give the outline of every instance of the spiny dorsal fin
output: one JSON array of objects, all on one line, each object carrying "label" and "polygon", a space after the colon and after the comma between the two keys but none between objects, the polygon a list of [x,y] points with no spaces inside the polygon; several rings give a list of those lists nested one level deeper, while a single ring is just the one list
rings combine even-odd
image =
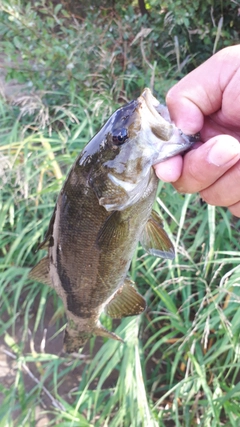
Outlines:
[{"label": "spiny dorsal fin", "polygon": [[50,280],[49,271],[49,260],[47,256],[45,256],[29,273],[29,277],[40,282],[48,285],[52,287],[51,278]]},{"label": "spiny dorsal fin", "polygon": [[128,279],[126,279],[123,286],[115,293],[113,297],[107,305],[105,310],[108,315],[113,318],[120,318],[130,316],[137,315],[143,312],[146,308],[146,302],[144,298],[140,295],[132,285],[132,282]]},{"label": "spiny dorsal fin", "polygon": [[163,230],[162,222],[157,212],[153,210],[149,219],[144,229],[140,240],[141,244],[146,251],[150,254],[155,256],[169,259],[173,259],[175,255],[173,245],[164,229]]}]

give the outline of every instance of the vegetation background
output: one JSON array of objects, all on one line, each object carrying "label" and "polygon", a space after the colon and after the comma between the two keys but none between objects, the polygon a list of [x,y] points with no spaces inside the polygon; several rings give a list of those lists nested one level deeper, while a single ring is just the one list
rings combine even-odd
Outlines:
[{"label": "vegetation background", "polygon": [[118,427],[187,426],[239,426],[240,412],[240,282],[239,219],[232,217],[227,210],[202,204],[197,195],[180,195],[169,185],[160,182],[155,208],[163,218],[167,232],[175,243],[177,254],[174,262],[162,261],[146,255],[139,246],[132,262],[130,274],[148,303],[148,311],[141,316],[116,323],[103,316],[102,322],[127,340],[125,345],[112,341],[92,338],[88,347],[74,357],[62,354],[62,336],[65,320],[62,314],[62,303],[53,291],[28,279],[29,269],[44,255],[35,251],[46,230],[58,192],[75,157],[113,111],[121,104],[137,97],[145,86],[151,87],[162,102],[167,90],[178,80],[221,48],[238,43],[240,34],[240,5],[238,1],[191,0],[107,1],[80,2],[69,0],[63,2],[2,0],[0,4],[0,70],[1,76],[0,125],[0,342],[1,346],[0,365],[0,426],[60,426],[64,427],[107,426]]}]

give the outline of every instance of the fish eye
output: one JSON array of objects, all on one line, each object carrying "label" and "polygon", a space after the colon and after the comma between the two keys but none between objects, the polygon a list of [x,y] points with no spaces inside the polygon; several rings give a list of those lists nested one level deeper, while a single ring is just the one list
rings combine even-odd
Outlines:
[{"label": "fish eye", "polygon": [[113,130],[112,135],[112,140],[114,144],[119,145],[123,144],[126,140],[128,137],[128,133],[126,128],[121,128],[123,129],[117,130],[115,133]]}]

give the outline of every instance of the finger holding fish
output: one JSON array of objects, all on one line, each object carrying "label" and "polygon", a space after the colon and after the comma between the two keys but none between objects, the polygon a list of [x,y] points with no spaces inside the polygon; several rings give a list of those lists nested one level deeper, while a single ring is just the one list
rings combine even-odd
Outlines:
[{"label": "finger holding fish", "polygon": [[229,135],[219,135],[210,139],[203,144],[185,154],[184,159],[172,158],[161,164],[155,166],[157,176],[164,181],[172,182],[177,191],[184,193],[192,193],[199,192],[203,200],[212,205],[228,207],[233,214],[239,216],[240,212],[236,205],[240,198],[240,188],[238,185],[232,186],[231,182],[237,182],[240,174],[240,146],[239,141]]},{"label": "finger holding fish", "polygon": [[186,132],[201,132],[203,146],[185,155],[183,160],[171,159],[165,163],[160,164],[156,166],[156,172],[160,179],[174,183],[174,187],[179,191],[192,193],[198,191],[203,199],[209,204],[228,207],[232,213],[240,218],[240,192],[238,184],[240,164],[240,126],[239,122],[240,112],[239,94],[240,68],[240,45],[235,45],[219,51],[173,86],[167,94],[166,100],[171,116],[177,125]]}]

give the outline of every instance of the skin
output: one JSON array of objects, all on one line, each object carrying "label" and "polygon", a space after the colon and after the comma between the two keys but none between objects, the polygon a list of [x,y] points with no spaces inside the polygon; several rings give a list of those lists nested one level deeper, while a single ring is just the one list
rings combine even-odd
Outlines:
[{"label": "skin", "polygon": [[233,215],[240,217],[240,89],[240,45],[224,48],[185,77],[168,92],[166,101],[172,119],[179,128],[186,134],[193,134],[200,131],[202,143],[197,143],[195,147],[183,157],[179,155],[172,158],[155,166],[157,176],[163,181],[172,182],[177,191],[184,193],[192,193],[199,192],[203,200],[212,205],[227,207]]}]

